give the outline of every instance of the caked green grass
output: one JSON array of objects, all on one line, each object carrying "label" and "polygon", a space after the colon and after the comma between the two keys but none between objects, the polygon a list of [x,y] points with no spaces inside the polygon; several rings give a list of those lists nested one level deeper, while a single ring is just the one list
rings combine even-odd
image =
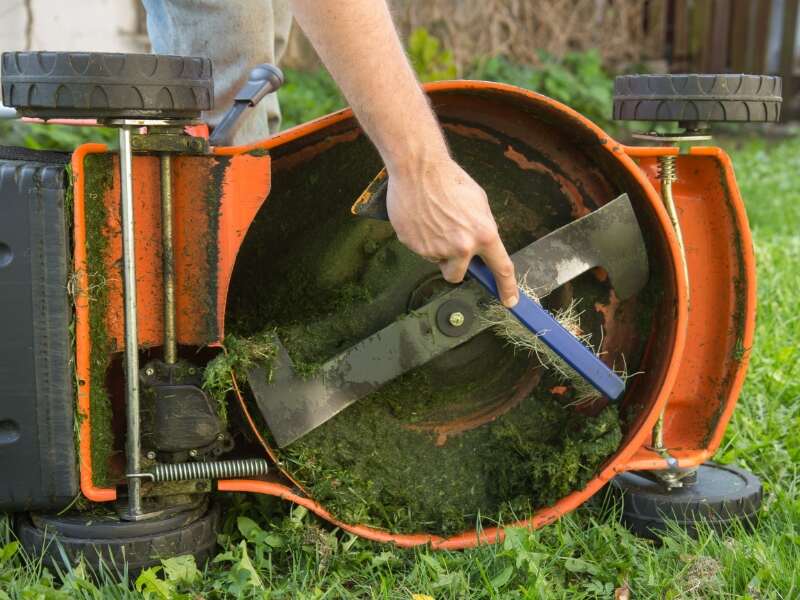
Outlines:
[{"label": "caked green grass", "polygon": [[706,531],[695,541],[674,529],[658,545],[633,537],[619,523],[615,507],[599,498],[539,532],[512,531],[504,544],[460,552],[405,550],[370,543],[331,529],[305,512],[268,498],[243,496],[229,497],[219,556],[202,571],[186,558],[169,560],[128,585],[115,566],[93,577],[84,566],[62,573],[50,573],[34,558],[24,557],[5,520],[0,525],[0,598],[134,598],[146,594],[153,598],[413,598],[415,594],[437,598],[613,598],[615,590],[628,587],[632,598],[800,598],[800,440],[800,315],[800,138],[782,142],[747,142],[731,151],[753,229],[759,270],[759,306],[757,336],[743,393],[717,459],[741,465],[760,475],[767,491],[759,525],[752,534],[736,528],[725,536]]}]

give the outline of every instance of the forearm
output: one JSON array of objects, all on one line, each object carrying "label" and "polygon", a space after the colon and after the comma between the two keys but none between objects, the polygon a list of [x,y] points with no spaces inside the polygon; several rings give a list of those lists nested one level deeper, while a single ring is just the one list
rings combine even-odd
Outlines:
[{"label": "forearm", "polygon": [[291,0],[296,19],[314,46],[349,102],[362,126],[379,151],[390,173],[411,172],[425,168],[426,163],[446,159],[448,155],[444,138],[400,43],[387,7],[383,0]]},{"label": "forearm", "polygon": [[390,175],[387,196],[388,214],[399,240],[419,255],[438,264],[445,279],[453,283],[462,281],[473,255],[482,256],[495,275],[503,302],[512,307],[518,299],[513,265],[501,241],[484,191],[449,155],[443,134],[405,55],[384,0],[291,0],[296,18],[350,103],[361,125],[378,149]]}]

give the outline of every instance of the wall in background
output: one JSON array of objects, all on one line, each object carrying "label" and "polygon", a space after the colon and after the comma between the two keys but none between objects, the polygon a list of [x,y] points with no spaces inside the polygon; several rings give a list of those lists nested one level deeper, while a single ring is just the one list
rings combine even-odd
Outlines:
[{"label": "wall in background", "polygon": [[73,50],[131,52],[141,52],[150,50],[144,26],[143,13],[139,0],[0,0],[0,51],[23,50]]}]

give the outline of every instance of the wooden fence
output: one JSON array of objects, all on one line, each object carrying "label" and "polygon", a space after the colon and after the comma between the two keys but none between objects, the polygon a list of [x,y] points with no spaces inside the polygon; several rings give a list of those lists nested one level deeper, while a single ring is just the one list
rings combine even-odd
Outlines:
[{"label": "wooden fence", "polygon": [[780,74],[783,78],[784,116],[795,118],[799,117],[797,94],[800,89],[798,74],[798,12],[800,0],[667,0],[650,0],[660,13],[650,17],[664,19],[666,26],[664,34],[664,58],[672,72],[729,73]]}]

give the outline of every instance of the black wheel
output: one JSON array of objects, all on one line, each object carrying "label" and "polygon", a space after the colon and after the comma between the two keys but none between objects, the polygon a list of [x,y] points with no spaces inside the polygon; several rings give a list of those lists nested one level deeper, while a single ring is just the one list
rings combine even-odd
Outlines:
[{"label": "black wheel", "polygon": [[14,108],[23,115],[44,118],[117,118],[189,119],[198,117],[201,111],[211,109],[213,105],[212,64],[208,58],[144,54],[73,52],[7,52],[2,55],[2,91],[3,103]]},{"label": "black wheel", "polygon": [[130,575],[135,575],[143,569],[158,564],[161,558],[192,554],[200,567],[213,555],[220,521],[220,511],[215,505],[210,508],[204,501],[199,507],[168,516],[135,522],[123,521],[112,515],[98,515],[91,512],[59,516],[28,514],[20,515],[16,522],[16,533],[23,547],[30,556],[42,556],[45,565],[65,568],[64,557],[74,564],[83,556],[88,565],[97,570],[101,561],[121,573],[125,564]]},{"label": "black wheel", "polygon": [[633,121],[727,122],[774,122],[779,120],[781,104],[781,77],[757,75],[668,74],[664,75],[630,75],[615,77],[613,119]]},{"label": "black wheel", "polygon": [[660,482],[633,472],[620,474],[611,481],[612,490],[623,497],[622,520],[635,535],[654,539],[667,530],[667,522],[675,522],[695,537],[698,523],[703,522],[722,532],[736,520],[740,520],[748,528],[755,524],[763,493],[761,482],[754,474],[736,467],[720,465],[708,462],[698,468],[696,481],[686,483],[684,487],[667,490]]}]

